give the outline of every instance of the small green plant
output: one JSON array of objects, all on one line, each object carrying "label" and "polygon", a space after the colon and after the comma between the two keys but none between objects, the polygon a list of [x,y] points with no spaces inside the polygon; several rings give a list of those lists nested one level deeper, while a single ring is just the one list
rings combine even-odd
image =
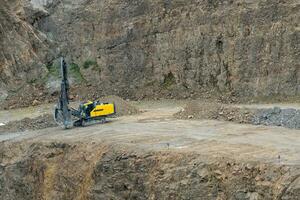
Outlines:
[{"label": "small green plant", "polygon": [[27,83],[32,84],[36,83],[38,80],[35,78],[31,78],[33,79],[28,80]]},{"label": "small green plant", "polygon": [[93,60],[86,60],[83,64],[83,68],[86,69],[87,69],[93,66],[95,68],[99,67],[97,61]]},{"label": "small green plant", "polygon": [[169,72],[168,74],[164,76],[164,80],[163,85],[165,88],[168,88],[176,83],[176,80],[172,72]]},{"label": "small green plant", "polygon": [[80,71],[80,67],[75,63],[71,63],[69,66],[69,68],[70,74],[74,76],[74,78],[78,80],[79,81],[84,81],[84,79]]},{"label": "small green plant", "polygon": [[46,77],[49,78],[50,76],[59,78],[60,76],[60,66],[58,62],[54,62],[47,64],[46,67],[48,71],[48,73]]}]

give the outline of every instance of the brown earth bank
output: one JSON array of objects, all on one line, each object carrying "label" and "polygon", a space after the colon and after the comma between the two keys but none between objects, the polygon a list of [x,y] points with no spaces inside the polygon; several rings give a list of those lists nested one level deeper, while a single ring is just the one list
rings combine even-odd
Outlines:
[{"label": "brown earth bank", "polygon": [[300,173],[299,168],[292,166],[269,164],[249,161],[241,162],[234,159],[220,156],[213,157],[202,154],[187,152],[177,152],[172,150],[154,151],[143,150],[121,145],[115,145],[103,142],[79,142],[75,143],[47,142],[29,142],[23,143],[10,143],[2,142],[0,148],[0,198],[4,200],[22,199],[26,200],[39,199],[168,199],[249,199],[300,199]]},{"label": "brown earth bank", "polygon": [[[122,1],[75,0],[71,1],[64,0],[60,1],[54,0],[43,1],[39,0],[2,0],[0,11],[0,73],[0,101],[23,92],[22,89],[27,85],[42,85],[37,89],[51,94],[59,88],[58,73],[59,66],[58,62],[59,56],[65,56],[69,66],[72,85],[76,83],[89,85],[87,89],[101,96],[113,94],[132,99],[170,97],[183,98],[203,95],[207,91],[213,96],[218,93],[232,95],[239,99],[246,97],[291,97],[299,95],[299,43],[299,29],[300,5],[298,0],[283,1],[279,0],[228,1],[214,0],[205,1],[189,0],[168,1],[164,0]],[[35,94],[26,93],[27,98],[35,100]]]}]

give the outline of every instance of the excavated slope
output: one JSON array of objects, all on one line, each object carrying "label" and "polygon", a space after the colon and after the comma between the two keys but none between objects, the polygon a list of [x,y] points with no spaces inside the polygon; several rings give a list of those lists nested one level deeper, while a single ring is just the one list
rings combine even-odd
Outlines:
[{"label": "excavated slope", "polygon": [[44,65],[47,61],[45,58],[49,51],[51,50],[45,35],[32,26],[32,20],[36,17],[42,17],[46,15],[46,11],[34,10],[29,4],[25,4],[25,1],[11,0],[8,1],[2,0],[0,4],[0,101],[6,98],[10,92],[17,92],[26,82],[30,83],[38,79],[47,73],[46,69]]},{"label": "excavated slope", "polygon": [[76,0],[20,1],[1,1],[1,47],[0,51],[1,75],[1,88],[7,88],[8,80],[13,77],[18,77],[22,83],[30,81],[41,68],[45,63],[50,71],[59,55],[65,55],[70,63],[79,68],[83,79],[93,85],[101,86],[98,93],[110,92],[124,97],[140,97],[158,95],[183,97],[192,94],[201,93],[202,89],[213,89],[222,93],[232,92],[241,97],[248,96],[254,96],[299,95],[300,61],[300,30],[299,26],[300,16],[300,4],[298,0],[255,0],[251,1],[241,0],[236,1],[212,0],[145,0],[141,1],[123,0]]},{"label": "excavated slope", "polygon": [[299,169],[292,167],[287,167],[248,161],[244,163],[231,159],[218,156],[213,157],[195,153],[170,151],[144,151],[140,149],[131,150],[128,146],[124,146],[93,142],[81,143],[40,142],[30,143],[2,143],[0,150],[0,199],[7,200],[60,199],[170,199],[205,199],[296,199],[300,198],[299,181]]}]

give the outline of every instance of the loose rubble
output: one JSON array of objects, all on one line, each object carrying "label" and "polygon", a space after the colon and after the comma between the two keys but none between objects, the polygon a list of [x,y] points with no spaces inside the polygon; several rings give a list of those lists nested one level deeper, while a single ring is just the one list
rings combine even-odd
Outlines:
[{"label": "loose rubble", "polygon": [[276,108],[268,109],[262,109],[257,111],[256,114],[252,120],[252,123],[258,125],[277,126],[288,127],[286,128],[300,129],[300,110],[294,109],[280,109],[282,108],[274,107]]},{"label": "loose rubble", "polygon": [[250,109],[242,108],[238,108],[227,106],[226,105],[214,102],[206,102],[192,101],[188,103],[187,104],[184,109],[174,115],[176,119],[211,119],[218,120],[231,121],[241,123],[251,123],[253,118],[255,114],[255,111]]},{"label": "loose rubble", "polygon": [[229,121],[240,123],[245,123],[257,125],[276,126],[280,126],[288,128],[296,129],[300,129],[300,110],[294,109],[283,109],[276,107],[268,109],[250,109],[246,108],[234,107],[229,105],[225,105],[217,103],[212,103],[192,101],[187,104],[184,109],[174,115],[178,119],[211,119]]},{"label": "loose rubble", "polygon": [[29,130],[37,130],[52,127],[58,126],[57,125],[54,120],[52,115],[48,114],[46,114],[33,119],[29,118],[26,118],[18,121],[14,121],[10,122],[3,126],[0,126],[0,133],[11,132],[23,132]]}]

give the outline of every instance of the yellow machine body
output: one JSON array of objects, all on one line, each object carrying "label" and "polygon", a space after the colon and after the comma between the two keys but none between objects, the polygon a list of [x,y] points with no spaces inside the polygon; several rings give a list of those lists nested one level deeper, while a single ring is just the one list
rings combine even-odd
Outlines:
[{"label": "yellow machine body", "polygon": [[92,118],[95,117],[109,116],[110,115],[115,114],[115,108],[114,104],[110,103],[106,104],[104,104],[96,105],[94,109],[91,111],[90,115]]},{"label": "yellow machine body", "polygon": [[79,119],[80,118],[84,120],[101,119],[112,116],[113,115],[116,113],[115,106],[113,103],[104,103],[97,101],[91,102],[93,101],[89,101],[85,103],[82,103],[79,107],[79,111],[78,109],[77,113],[80,113]]}]

